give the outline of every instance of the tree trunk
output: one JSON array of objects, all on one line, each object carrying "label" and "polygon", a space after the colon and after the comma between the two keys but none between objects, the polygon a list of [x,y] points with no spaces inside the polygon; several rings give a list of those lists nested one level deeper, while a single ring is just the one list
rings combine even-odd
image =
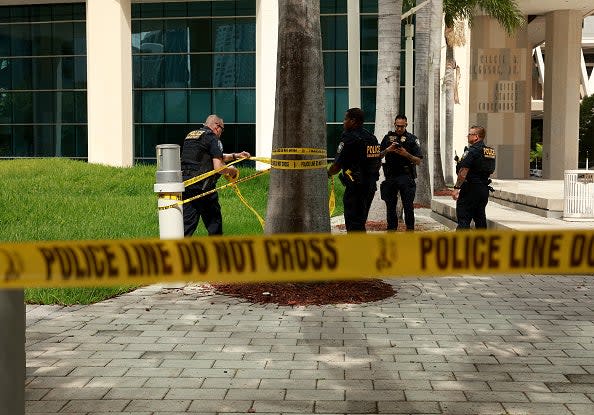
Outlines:
[{"label": "tree trunk", "polygon": [[[273,139],[273,149],[284,148],[307,148],[326,149],[326,131],[323,64],[321,48],[320,13],[319,0],[284,0],[279,3],[279,21],[277,67],[276,100]],[[271,169],[265,233],[320,232],[330,232],[326,168],[289,170]],[[317,159],[321,156],[293,155],[274,155],[273,159]]]},{"label": "tree trunk", "polygon": [[421,149],[424,159],[417,168],[418,174],[417,182],[416,199],[417,203],[427,206],[431,204],[432,193],[429,172],[429,156],[428,149],[433,147],[428,144],[428,93],[429,75],[429,62],[430,42],[431,20],[431,3],[417,11],[416,19],[415,38],[415,92],[414,115],[414,133],[419,139]]},{"label": "tree trunk", "polygon": [[399,112],[400,88],[400,64],[402,0],[379,0],[378,5],[378,55],[376,101],[375,134],[380,140],[388,131],[392,130],[395,117]]},{"label": "tree trunk", "polygon": [[433,104],[433,149],[434,153],[433,176],[433,189],[440,190],[446,188],[442,164],[441,151],[441,142],[440,138],[441,130],[440,120],[441,110],[441,83],[440,79],[441,57],[442,22],[443,20],[443,4],[442,0],[433,0],[431,6],[431,23],[432,29],[430,50],[433,74],[433,91],[434,97]]},{"label": "tree trunk", "polygon": [[452,46],[446,45],[446,65],[444,77],[445,99],[445,163],[444,168],[445,176],[445,180],[448,185],[454,185],[453,170],[453,137],[454,115],[454,88],[456,72],[456,62],[453,55],[454,51]]}]

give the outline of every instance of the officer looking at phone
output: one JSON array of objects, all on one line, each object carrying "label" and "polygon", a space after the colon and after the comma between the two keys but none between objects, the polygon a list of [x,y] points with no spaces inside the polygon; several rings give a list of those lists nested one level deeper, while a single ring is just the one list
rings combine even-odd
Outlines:
[{"label": "officer looking at phone", "polygon": [[413,203],[416,191],[416,166],[420,164],[423,157],[417,137],[407,131],[407,117],[402,114],[396,116],[394,124],[396,131],[390,131],[383,139],[380,145],[381,157],[385,157],[385,161],[382,165],[385,179],[380,186],[380,196],[386,202],[387,220],[387,231],[395,231],[398,226],[397,209],[398,193],[401,197],[404,213],[404,218],[407,231],[413,231],[415,222]]}]

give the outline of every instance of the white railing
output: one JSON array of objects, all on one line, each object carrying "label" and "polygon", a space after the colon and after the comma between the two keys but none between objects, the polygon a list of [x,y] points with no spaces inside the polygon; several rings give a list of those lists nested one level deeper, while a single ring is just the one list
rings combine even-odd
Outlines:
[{"label": "white railing", "polygon": [[594,220],[594,172],[586,170],[566,170],[564,173],[564,204],[563,219],[570,221],[585,221]]}]

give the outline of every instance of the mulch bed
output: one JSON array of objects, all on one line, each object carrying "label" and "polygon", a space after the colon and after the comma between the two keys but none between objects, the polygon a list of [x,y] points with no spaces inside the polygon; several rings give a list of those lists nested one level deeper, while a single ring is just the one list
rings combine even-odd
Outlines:
[{"label": "mulch bed", "polygon": [[263,304],[275,304],[287,306],[319,305],[330,304],[356,304],[377,301],[393,296],[395,292],[393,286],[377,279],[367,279],[352,281],[334,281],[311,283],[265,283],[243,284],[211,284],[212,288],[219,293],[238,298],[244,299],[252,303]]},{"label": "mulch bed", "polygon": [[434,191],[434,195],[437,196],[451,196],[453,193],[454,189],[448,188],[444,189]]},{"label": "mulch bed", "polygon": [[[212,288],[218,293],[246,300],[252,303],[261,304],[276,304],[286,306],[297,306],[335,304],[357,304],[378,301],[393,296],[396,292],[392,285],[376,279],[365,279],[353,281],[334,281],[310,283],[264,283],[242,284],[211,284]],[[386,221],[366,221],[366,231],[385,231],[387,227]],[[452,189],[446,189],[434,193],[438,196],[451,195]],[[403,232],[407,230],[403,221],[399,221],[397,232]],[[424,226],[416,224],[415,231],[425,231]],[[345,230],[345,224],[335,225],[338,230]],[[415,204],[414,208],[420,208],[425,206]]]}]

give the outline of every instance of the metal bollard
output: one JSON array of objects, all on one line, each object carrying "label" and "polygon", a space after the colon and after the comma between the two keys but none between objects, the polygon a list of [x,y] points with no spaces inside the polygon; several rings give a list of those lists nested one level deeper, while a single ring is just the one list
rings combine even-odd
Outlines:
[{"label": "metal bollard", "polygon": [[25,373],[26,369],[25,346],[25,314],[24,293],[22,289],[7,290],[0,290],[0,325],[4,334],[0,339],[0,413],[4,414],[25,415]]},{"label": "metal bollard", "polygon": [[[176,144],[161,144],[156,147],[157,166],[156,179],[154,190],[158,195],[158,207],[170,206],[182,200],[182,194],[184,187],[182,177],[180,157],[180,146]],[[161,239],[176,239],[184,237],[183,209],[182,204],[168,209],[159,210],[159,230]]]}]

